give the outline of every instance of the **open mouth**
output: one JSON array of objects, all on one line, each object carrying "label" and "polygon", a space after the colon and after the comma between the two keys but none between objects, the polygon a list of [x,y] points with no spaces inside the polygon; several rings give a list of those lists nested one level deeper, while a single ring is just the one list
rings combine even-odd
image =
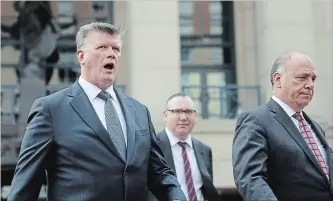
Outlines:
[{"label": "open mouth", "polygon": [[104,68],[108,70],[113,70],[115,65],[114,63],[108,63],[104,65]]}]

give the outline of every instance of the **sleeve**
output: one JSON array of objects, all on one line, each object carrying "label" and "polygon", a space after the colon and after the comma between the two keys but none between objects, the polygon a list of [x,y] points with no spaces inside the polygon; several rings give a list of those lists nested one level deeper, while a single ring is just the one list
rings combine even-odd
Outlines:
[{"label": "sleeve", "polygon": [[251,201],[255,200],[260,201],[276,201],[277,199],[273,192],[267,183],[267,162],[268,158],[267,151],[268,146],[266,132],[264,127],[258,119],[258,118],[250,113],[242,113],[237,121],[236,126],[232,149],[232,159],[234,179],[239,192],[245,201]]},{"label": "sleeve", "polygon": [[28,122],[25,134],[22,141],[19,155],[8,199],[8,201],[26,201],[37,200],[39,195],[42,183],[45,178],[45,171],[47,164],[48,156],[52,147],[53,141],[53,131],[51,118],[49,109],[46,103],[43,99],[37,99],[32,106],[28,118]]}]

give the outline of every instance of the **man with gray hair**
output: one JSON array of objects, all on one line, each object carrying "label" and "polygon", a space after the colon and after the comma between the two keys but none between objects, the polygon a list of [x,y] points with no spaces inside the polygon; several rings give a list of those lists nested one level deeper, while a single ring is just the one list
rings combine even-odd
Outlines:
[{"label": "man with gray hair", "polygon": [[272,68],[271,77],[271,82],[273,86],[273,95],[267,104],[241,114],[237,121],[232,151],[232,156],[234,179],[239,192],[245,201],[297,201],[333,201],[333,152],[326,140],[324,132],[318,123],[313,120],[304,112],[304,108],[309,104],[313,96],[316,77],[315,65],[307,55],[297,52],[286,52],[277,58]]},{"label": "man with gray hair", "polygon": [[146,193],[148,188],[161,200],[165,201],[176,200],[186,200],[172,170],[167,166],[161,150],[156,141],[156,135],[153,127],[148,109],[143,105],[134,99],[117,90],[113,85],[118,71],[122,45],[121,40],[122,33],[116,26],[106,23],[94,22],[81,27],[76,36],[77,52],[77,58],[81,67],[81,76],[72,86],[48,96],[37,99],[32,105],[28,119],[28,123],[21,147],[8,201],[28,201],[37,200],[46,171],[48,188],[48,201],[107,201],[111,200],[120,201],[143,201],[148,199]]}]

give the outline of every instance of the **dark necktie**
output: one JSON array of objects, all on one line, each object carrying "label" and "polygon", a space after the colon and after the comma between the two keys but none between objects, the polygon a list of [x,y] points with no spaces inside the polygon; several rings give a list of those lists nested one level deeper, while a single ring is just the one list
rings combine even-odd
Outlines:
[{"label": "dark necktie", "polygon": [[182,155],[184,164],[184,168],[186,181],[187,187],[188,189],[189,201],[197,201],[196,193],[194,187],[193,181],[192,179],[192,175],[191,171],[190,162],[187,155],[186,149],[187,143],[185,142],[178,142],[182,149]]},{"label": "dark necktie", "polygon": [[116,147],[120,154],[123,159],[126,160],[126,145],[124,137],[124,135],[118,115],[114,106],[111,100],[113,98],[112,97],[109,93],[105,91],[101,91],[97,96],[105,101],[105,108],[104,106],[105,117],[107,129],[108,132],[112,141]]},{"label": "dark necktie", "polygon": [[308,146],[311,150],[320,166],[327,177],[329,177],[328,174],[328,169],[323,157],[314,138],[310,128],[309,127],[306,123],[304,119],[301,114],[297,112],[292,116],[298,120],[299,124],[300,131]]}]

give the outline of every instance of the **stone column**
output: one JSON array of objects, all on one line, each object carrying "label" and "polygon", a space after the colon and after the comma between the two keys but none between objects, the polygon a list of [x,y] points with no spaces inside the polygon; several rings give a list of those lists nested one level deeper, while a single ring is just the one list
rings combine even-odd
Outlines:
[{"label": "stone column", "polygon": [[155,124],[157,131],[163,128],[163,123],[162,112],[164,108],[165,102],[170,95],[181,91],[180,79],[181,75],[180,60],[180,47],[178,3],[177,1],[128,1],[126,2],[116,2],[115,8],[119,8],[125,13],[116,10],[115,17],[116,23],[121,22],[126,30],[125,41],[122,54],[121,69],[119,73],[118,82],[126,85],[126,92],[147,106],[151,113],[152,119]]}]

